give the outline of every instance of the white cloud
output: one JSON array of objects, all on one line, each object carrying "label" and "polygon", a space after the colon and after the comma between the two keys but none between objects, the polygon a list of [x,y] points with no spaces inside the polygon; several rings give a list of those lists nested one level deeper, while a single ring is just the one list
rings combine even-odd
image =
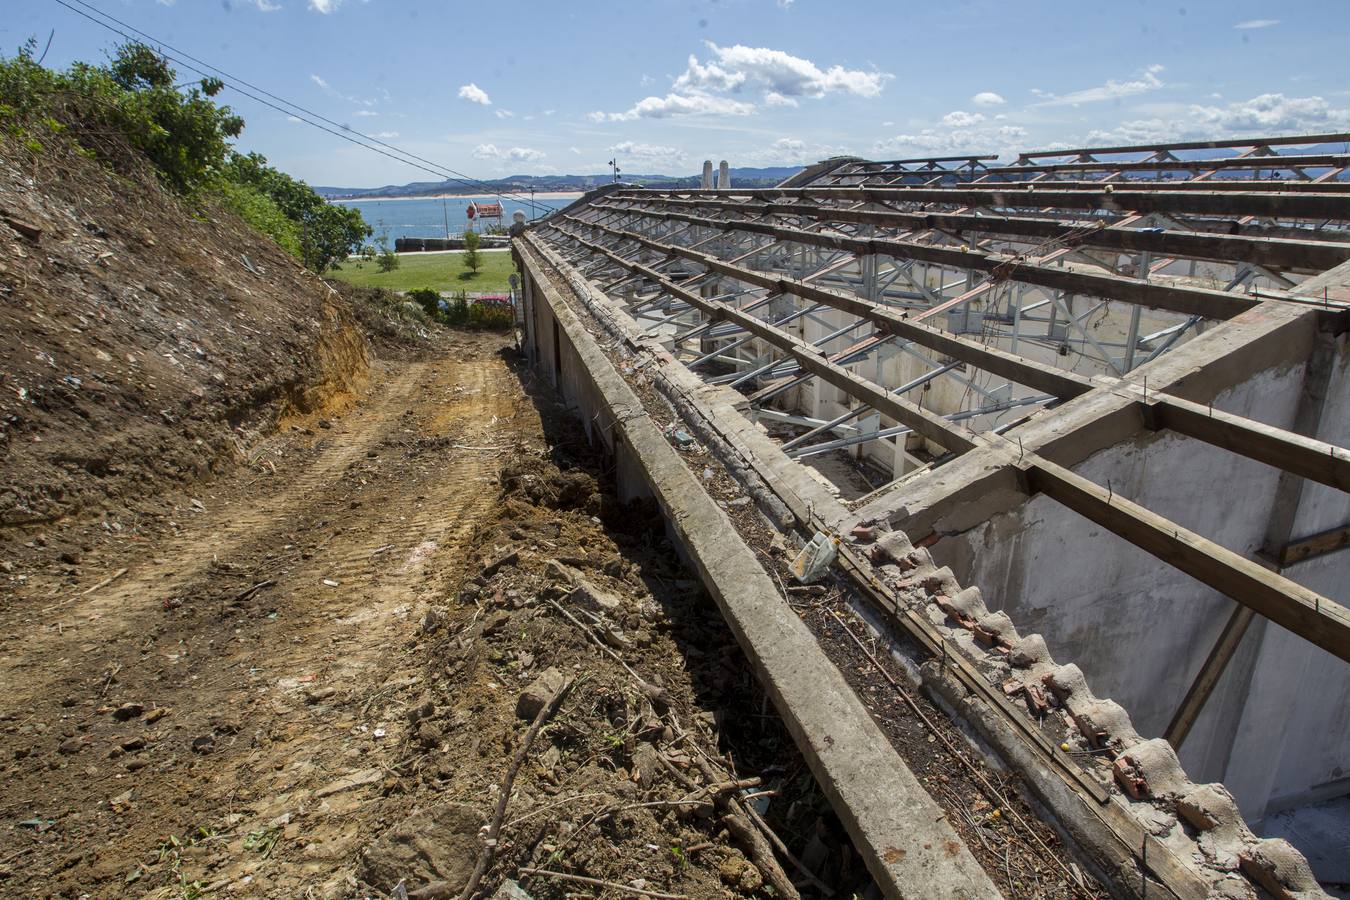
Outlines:
[{"label": "white cloud", "polygon": [[916,133],[901,134],[875,143],[873,148],[878,154],[894,155],[951,154],[967,152],[982,154],[991,153],[1005,154],[1020,149],[1027,136],[1026,130],[1020,126],[998,125],[984,125],[979,127],[945,128],[925,128]]},{"label": "white cloud", "polygon": [[[749,115],[755,111],[753,104],[700,92],[685,94],[670,93],[663,97],[650,96],[639,101],[627,111],[619,113],[600,114],[602,118],[612,121],[632,121],[644,118],[658,119],[694,115]],[[594,121],[599,121],[593,112],[589,117]]]},{"label": "white cloud", "polygon": [[353,114],[356,117],[378,117],[379,113],[375,111],[367,109],[355,110]]},{"label": "white cloud", "polygon": [[1336,108],[1320,96],[1288,97],[1280,93],[1267,93],[1246,100],[1220,105],[1192,104],[1171,116],[1127,121],[1112,129],[1092,131],[1088,136],[1089,143],[1147,143],[1253,135],[1265,133],[1312,133],[1350,128],[1350,109]]},{"label": "white cloud", "polygon": [[400,137],[399,132],[395,131],[382,131],[376,133],[372,136],[378,139],[389,140]]},{"label": "white cloud", "polygon": [[756,166],[788,166],[803,165],[816,160],[851,153],[847,147],[811,143],[798,138],[782,137],[767,145],[736,154],[735,161],[737,165]]},{"label": "white cloud", "polygon": [[499,108],[493,112],[495,116],[500,119],[514,118],[514,113],[509,110]]},{"label": "white cloud", "polygon": [[472,82],[459,88],[457,96],[470,102],[485,106],[491,106],[491,101],[487,93]]},{"label": "white cloud", "polygon": [[488,143],[478,145],[472,154],[476,158],[501,162],[521,162],[530,163],[537,162],[547,156],[544,152],[536,149],[521,147],[499,148],[494,144]]},{"label": "white cloud", "polygon": [[252,0],[253,5],[261,12],[272,12],[279,11],[282,7],[278,4],[272,3],[267,0]]},{"label": "white cloud", "polygon": [[870,98],[878,96],[891,75],[883,72],[847,69],[840,65],[822,68],[812,61],[770,48],[737,45],[724,47],[705,42],[711,56],[706,62],[691,53],[684,71],[673,79],[670,91],[664,95],[647,96],[625,111],[608,113],[594,112],[587,116],[592,121],[628,121],[686,116],[745,116],[758,110],[752,94],[758,93],[767,107],[794,107],[803,98],[817,99],[835,93]]},{"label": "white cloud", "polygon": [[[376,105],[376,100],[363,98],[344,94],[331,86],[329,82],[317,74],[311,74],[311,81],[328,95],[337,98],[354,105],[368,108]],[[358,115],[363,114],[358,111]]]},{"label": "white cloud", "polygon": [[595,123],[600,123],[606,121],[606,114],[602,111],[593,111],[586,114],[587,121],[588,120]]},{"label": "white cloud", "polygon": [[309,0],[308,7],[312,10],[324,14],[329,14],[335,10],[340,4],[342,0]]},{"label": "white cloud", "polygon": [[695,55],[691,54],[688,58],[686,71],[675,80],[673,88],[676,93],[695,91],[708,91],[727,92],[739,90],[745,83],[749,77],[746,72],[726,69],[711,61],[706,65],[701,64]]},{"label": "white cloud", "polygon": [[632,160],[640,162],[678,162],[686,158],[686,154],[677,148],[630,141],[626,141],[614,145],[608,148],[607,153],[618,158]]},{"label": "white cloud", "polygon": [[1233,27],[1240,30],[1248,30],[1261,29],[1274,26],[1280,24],[1280,20],[1270,19],[1253,19],[1236,23]]},{"label": "white cloud", "polygon": [[1110,79],[1105,84],[1060,95],[1035,89],[1031,92],[1041,98],[1040,106],[1052,106],[1073,105],[1119,99],[1162,88],[1166,85],[1157,75],[1165,69],[1162,65],[1155,64],[1142,71],[1138,77],[1128,81],[1120,82]]},{"label": "white cloud", "polygon": [[572,153],[576,155],[582,155],[583,151],[578,148],[574,146],[569,148]]},{"label": "white cloud", "polygon": [[1333,108],[1326,100],[1319,96],[1292,98],[1279,93],[1266,93],[1245,101],[1229,103],[1223,106],[1208,106],[1192,105],[1188,119],[1199,128],[1211,128],[1229,132],[1269,133],[1274,132],[1307,133],[1350,124],[1350,110]]},{"label": "white cloud", "polygon": [[769,48],[754,48],[741,45],[721,47],[709,42],[707,46],[717,58],[722,68],[762,84],[769,90],[785,96],[821,97],[828,93],[842,92],[864,97],[879,96],[886,81],[893,77],[886,73],[846,69],[836,64],[823,70],[811,61]]},{"label": "white cloud", "polygon": [[967,128],[983,122],[985,118],[983,114],[977,113],[970,113],[960,110],[955,110],[945,115],[941,120],[941,124],[947,127],[954,128]]},{"label": "white cloud", "polygon": [[985,106],[995,106],[1004,104],[1006,101],[1000,94],[990,91],[984,91],[976,94],[971,98],[971,102],[976,105]]}]

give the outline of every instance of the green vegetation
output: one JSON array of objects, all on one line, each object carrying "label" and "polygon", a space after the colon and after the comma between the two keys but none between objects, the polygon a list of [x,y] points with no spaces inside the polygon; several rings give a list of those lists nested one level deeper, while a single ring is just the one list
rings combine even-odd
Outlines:
[{"label": "green vegetation", "polygon": [[471,229],[466,229],[463,235],[465,250],[462,256],[462,263],[465,268],[476,274],[482,263],[479,250],[480,244],[479,235]]},{"label": "green vegetation", "polygon": [[162,183],[207,215],[212,204],[227,208],[320,274],[360,248],[371,231],[355,209],[327,203],[305,184],[269,166],[261,155],[241,155],[230,147],[245,125],[242,119],[212,99],[225,87],[218,79],[206,78],[186,90],[178,85],[177,73],[160,54],[143,44],[131,43],[119,47],[105,66],[76,62],[63,72],[45,68],[32,58],[36,43],[30,40],[13,58],[0,56],[0,130],[35,158],[48,153],[48,143],[73,142],[75,151],[98,159],[116,170],[135,169],[141,161],[148,162]]},{"label": "green vegetation", "polygon": [[[377,256],[374,256],[378,271],[382,273],[388,273],[397,270],[402,262],[395,251],[388,247],[386,238],[382,236],[380,240],[380,249]],[[363,262],[369,260],[373,254],[373,248],[369,248],[370,254],[363,252],[362,257]]]},{"label": "green vegetation", "polygon": [[463,290],[507,293],[509,289],[508,277],[514,270],[510,252],[480,251],[480,267],[476,273],[465,265],[462,253],[419,253],[398,255],[399,265],[396,271],[381,272],[377,264],[357,258],[345,263],[330,276],[357,286],[382,287],[392,290],[407,291],[425,287],[440,291]]},{"label": "green vegetation", "polygon": [[495,303],[479,303],[470,299],[465,291],[460,291],[441,308],[442,298],[438,291],[427,287],[408,291],[407,298],[419,306],[430,320],[459,328],[504,330],[510,328],[514,322],[513,313],[508,306]]}]

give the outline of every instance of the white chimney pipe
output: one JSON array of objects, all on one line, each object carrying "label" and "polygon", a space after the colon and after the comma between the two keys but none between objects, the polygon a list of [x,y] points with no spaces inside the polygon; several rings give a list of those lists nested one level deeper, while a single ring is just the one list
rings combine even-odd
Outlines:
[{"label": "white chimney pipe", "polygon": [[719,165],[718,176],[718,190],[728,190],[731,186],[729,171],[729,165],[726,160],[722,160]]},{"label": "white chimney pipe", "polygon": [[701,188],[704,190],[711,190],[713,186],[713,168],[711,160],[705,160],[703,167]]}]

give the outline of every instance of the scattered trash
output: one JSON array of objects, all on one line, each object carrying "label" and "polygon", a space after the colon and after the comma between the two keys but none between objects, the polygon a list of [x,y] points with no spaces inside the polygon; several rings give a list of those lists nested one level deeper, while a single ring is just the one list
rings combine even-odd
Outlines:
[{"label": "scattered trash", "polygon": [[330,587],[335,587],[340,586],[340,582],[336,580],[335,579],[323,579],[323,584]]},{"label": "scattered trash", "polygon": [[44,832],[55,825],[55,819],[50,819],[32,818],[34,819],[24,820],[17,823],[18,827],[26,828],[30,828],[40,833]]},{"label": "scattered trash", "polygon": [[822,532],[818,531],[793,560],[790,567],[792,574],[800,583],[807,584],[812,583],[819,579],[836,559],[838,541]]}]

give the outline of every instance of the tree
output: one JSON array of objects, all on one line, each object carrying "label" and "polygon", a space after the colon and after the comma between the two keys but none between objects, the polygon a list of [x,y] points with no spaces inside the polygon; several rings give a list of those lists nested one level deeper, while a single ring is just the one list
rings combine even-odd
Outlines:
[{"label": "tree", "polygon": [[373,232],[355,208],[328,203],[306,184],[267,165],[267,159],[256,152],[245,155],[235,153],[231,157],[226,168],[227,177],[234,181],[252,186],[273,199],[282,212],[296,224],[301,236],[301,258],[305,265],[321,274],[359,248]]},{"label": "tree", "polygon": [[371,231],[356,209],[327,202],[303,182],[275,170],[261,155],[235,153],[230,142],[241,133],[244,120],[212,99],[225,87],[221,80],[209,77],[182,91],[175,71],[161,54],[143,43],[131,42],[116,49],[105,66],[76,62],[66,71],[46,70],[33,59],[34,44],[30,42],[13,58],[0,57],[0,122],[34,154],[43,147],[32,135],[68,133],[84,153],[95,155],[113,167],[136,155],[148,160],[166,186],[196,202],[214,201],[236,212],[251,226],[270,237],[320,274],[358,250]]},{"label": "tree", "polygon": [[400,260],[396,253],[388,247],[387,236],[383,235],[377,240],[381,248],[377,258],[377,266],[379,271],[383,273],[391,272],[398,268],[400,264]]},{"label": "tree", "polygon": [[481,265],[481,258],[479,252],[480,238],[478,234],[471,229],[467,229],[463,234],[465,249],[462,258],[463,265],[476,275]]}]

